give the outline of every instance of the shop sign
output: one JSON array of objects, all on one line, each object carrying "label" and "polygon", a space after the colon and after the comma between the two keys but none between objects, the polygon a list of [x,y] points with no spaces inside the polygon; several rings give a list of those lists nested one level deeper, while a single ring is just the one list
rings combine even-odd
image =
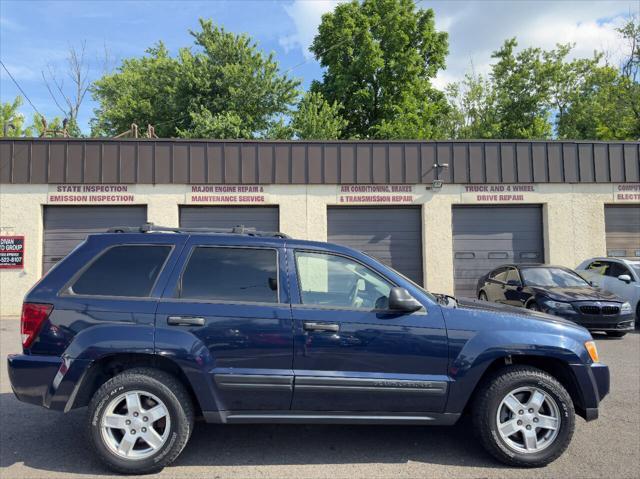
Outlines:
[{"label": "shop sign", "polygon": [[47,202],[50,204],[122,204],[135,203],[136,197],[133,185],[119,184],[60,184],[56,185],[51,185],[48,194]]},{"label": "shop sign", "polygon": [[398,204],[413,203],[416,197],[413,185],[338,185],[337,203],[342,204]]},{"label": "shop sign", "polygon": [[0,236],[0,269],[24,269],[24,236]]},{"label": "shop sign", "polygon": [[640,183],[623,183],[619,184],[613,184],[613,194],[615,202],[640,202]]},{"label": "shop sign", "polygon": [[269,203],[269,197],[266,186],[262,185],[189,185],[185,200],[187,204],[213,204],[236,205],[265,204]]},{"label": "shop sign", "polygon": [[463,185],[462,190],[461,199],[463,203],[524,203],[532,201],[531,193],[536,193],[536,185],[530,184],[474,184],[472,185]]}]

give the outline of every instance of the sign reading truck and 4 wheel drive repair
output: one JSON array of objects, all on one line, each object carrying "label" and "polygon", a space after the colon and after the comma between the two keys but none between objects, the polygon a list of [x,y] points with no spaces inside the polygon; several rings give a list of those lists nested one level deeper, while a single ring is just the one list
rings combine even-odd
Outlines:
[{"label": "sign reading truck and 4 wheel drive repair", "polygon": [[24,236],[0,236],[0,269],[22,269],[24,266]]}]

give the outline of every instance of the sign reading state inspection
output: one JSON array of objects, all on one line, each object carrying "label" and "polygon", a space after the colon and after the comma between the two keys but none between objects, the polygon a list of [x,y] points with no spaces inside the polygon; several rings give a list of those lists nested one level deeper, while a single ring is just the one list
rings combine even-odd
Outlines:
[{"label": "sign reading state inspection", "polygon": [[338,187],[338,195],[337,202],[343,204],[364,204],[381,203],[394,204],[411,203],[415,202],[414,185],[384,185],[342,185]]},{"label": "sign reading state inspection", "polygon": [[495,203],[518,203],[531,201],[530,194],[536,192],[536,185],[530,184],[476,184],[472,185],[463,185],[462,195],[462,202]]},{"label": "sign reading state inspection", "polygon": [[24,265],[24,236],[0,236],[0,269],[23,269]]},{"label": "sign reading state inspection", "polygon": [[244,205],[249,204],[264,204],[269,202],[269,197],[265,186],[259,185],[190,185],[186,195],[186,204],[240,204]]},{"label": "sign reading state inspection", "polygon": [[134,203],[136,199],[133,185],[121,184],[59,184],[50,186],[47,200],[49,204],[120,204]]}]

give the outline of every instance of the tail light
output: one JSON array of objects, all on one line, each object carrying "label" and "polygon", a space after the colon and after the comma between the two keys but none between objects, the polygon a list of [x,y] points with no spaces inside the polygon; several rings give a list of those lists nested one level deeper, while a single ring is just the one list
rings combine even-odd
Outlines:
[{"label": "tail light", "polygon": [[24,348],[28,348],[36,338],[43,324],[50,314],[54,306],[50,304],[27,303],[23,303],[21,319],[21,330],[22,344]]}]

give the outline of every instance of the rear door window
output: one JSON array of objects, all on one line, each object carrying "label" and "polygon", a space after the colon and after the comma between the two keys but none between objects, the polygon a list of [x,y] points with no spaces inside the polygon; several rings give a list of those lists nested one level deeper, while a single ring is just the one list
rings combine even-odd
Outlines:
[{"label": "rear door window", "polygon": [[278,303],[278,268],[277,251],[272,249],[215,247],[207,247],[203,246],[194,248],[183,273],[179,287],[178,296],[182,298],[216,301]]},{"label": "rear door window", "polygon": [[505,282],[506,282],[506,278],[508,273],[508,269],[506,268],[499,268],[495,270],[490,274],[490,278],[496,281]]},{"label": "rear door window", "polygon": [[518,284],[521,282],[520,277],[518,271],[514,268],[509,268],[506,278],[506,282],[508,283],[510,282],[514,282],[511,284]]},{"label": "rear door window", "polygon": [[110,248],[102,254],[80,275],[71,288],[71,292],[78,295],[112,296],[121,297],[144,297],[149,296],[157,278],[172,248],[168,245],[123,245]]}]

